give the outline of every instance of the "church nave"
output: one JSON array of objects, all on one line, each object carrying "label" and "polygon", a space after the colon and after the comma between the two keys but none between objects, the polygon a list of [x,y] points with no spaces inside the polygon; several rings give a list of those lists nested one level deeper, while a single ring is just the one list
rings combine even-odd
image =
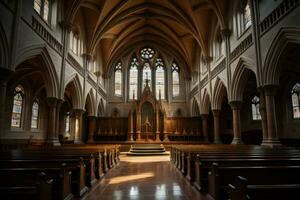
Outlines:
[{"label": "church nave", "polygon": [[120,157],[121,161],[119,165],[107,173],[101,182],[82,198],[82,200],[93,200],[97,199],[108,200],[119,200],[123,199],[130,200],[187,200],[192,199],[207,200],[210,199],[202,195],[188,184],[182,175],[170,162],[169,156],[148,156],[134,157],[122,155]]}]

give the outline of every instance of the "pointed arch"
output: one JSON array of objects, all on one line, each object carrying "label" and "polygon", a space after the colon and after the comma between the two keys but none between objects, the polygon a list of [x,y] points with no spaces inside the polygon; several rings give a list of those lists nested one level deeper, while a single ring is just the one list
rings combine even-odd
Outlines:
[{"label": "pointed arch", "polygon": [[103,117],[105,113],[105,109],[103,101],[103,99],[101,98],[98,104],[97,112],[97,116],[99,117]]},{"label": "pointed arch", "polygon": [[83,108],[82,97],[82,89],[79,78],[77,74],[73,74],[70,78],[66,83],[64,89],[65,92],[67,90],[65,89],[69,86],[73,89],[72,100],[73,108],[75,109],[79,109]]},{"label": "pointed arch", "polygon": [[50,97],[59,97],[59,79],[54,64],[47,48],[45,45],[35,45],[24,48],[18,53],[14,69],[19,65],[25,61],[32,58],[39,56],[40,56],[44,65],[40,66],[41,67],[37,70],[40,70],[44,76],[43,78],[45,79],[46,84],[45,84],[47,96]]},{"label": "pointed arch", "polygon": [[200,116],[200,112],[198,104],[198,100],[197,102],[196,98],[193,98],[192,107],[192,116],[196,117],[194,116]]},{"label": "pointed arch", "polygon": [[210,95],[208,93],[207,89],[205,89],[203,95],[200,106],[201,109],[200,110],[201,114],[209,114],[211,105]]},{"label": "pointed arch", "polygon": [[223,98],[227,96],[227,90],[224,84],[221,80],[220,78],[216,78],[218,79],[216,80],[213,92],[212,105],[212,109],[215,110],[221,110],[222,102]]},{"label": "pointed arch", "polygon": [[255,75],[256,80],[257,82],[256,67],[255,63],[251,60],[251,59],[243,57],[242,56],[239,60],[235,70],[233,76],[231,84],[231,101],[242,101],[243,97],[243,93],[249,77],[253,72]]},{"label": "pointed arch", "polygon": [[279,83],[280,71],[280,67],[278,63],[283,53],[288,45],[293,43],[296,44],[300,44],[300,32],[299,27],[285,27],[280,29],[276,36],[273,40],[266,56],[265,63],[264,61],[263,76],[263,84],[266,85],[278,85]]},{"label": "pointed arch", "polygon": [[96,110],[96,103],[94,93],[92,89],[91,88],[85,99],[85,105],[88,109],[87,108],[88,114],[87,112],[88,116],[95,116],[97,115]]}]

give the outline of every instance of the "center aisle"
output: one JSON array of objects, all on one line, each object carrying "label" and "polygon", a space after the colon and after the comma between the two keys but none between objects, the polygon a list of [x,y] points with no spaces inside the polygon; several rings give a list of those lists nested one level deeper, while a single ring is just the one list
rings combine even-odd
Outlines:
[{"label": "center aisle", "polygon": [[137,157],[132,157],[124,155],[120,155],[121,163],[115,168],[108,172],[103,180],[82,199],[85,200],[94,200],[98,199],[105,200],[169,200],[192,200],[190,199],[208,200],[208,199],[190,186],[184,179],[178,170],[171,164],[169,156],[159,156]]}]

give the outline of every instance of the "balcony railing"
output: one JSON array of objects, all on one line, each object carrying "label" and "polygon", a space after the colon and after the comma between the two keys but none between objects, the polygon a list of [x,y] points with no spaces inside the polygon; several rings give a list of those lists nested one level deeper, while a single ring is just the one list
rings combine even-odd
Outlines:
[{"label": "balcony railing", "polygon": [[286,15],[293,10],[300,4],[300,0],[284,0],[281,4],[268,15],[260,24],[260,31],[262,35],[265,33],[279,21]]}]

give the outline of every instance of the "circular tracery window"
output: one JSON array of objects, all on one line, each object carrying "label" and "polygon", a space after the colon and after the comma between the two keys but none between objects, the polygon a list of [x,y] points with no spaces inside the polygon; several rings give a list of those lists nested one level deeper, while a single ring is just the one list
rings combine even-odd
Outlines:
[{"label": "circular tracery window", "polygon": [[148,47],[144,48],[139,52],[141,53],[141,57],[144,59],[149,59],[153,58],[155,52],[154,51],[154,50]]}]

